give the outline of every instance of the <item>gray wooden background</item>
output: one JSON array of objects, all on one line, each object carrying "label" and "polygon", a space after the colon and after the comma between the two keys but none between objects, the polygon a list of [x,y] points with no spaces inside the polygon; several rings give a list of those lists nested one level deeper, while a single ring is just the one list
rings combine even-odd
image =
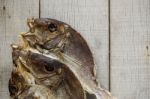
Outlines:
[{"label": "gray wooden background", "polygon": [[43,17],[54,18],[66,22],[79,31],[82,35],[87,41],[93,53],[97,67],[97,76],[98,80],[104,87],[108,89],[119,99],[150,99],[150,0],[0,0],[0,99],[9,99],[8,86],[8,81],[12,67],[11,54],[10,43],[18,41],[18,33],[28,30],[26,23],[26,19],[29,17]]}]

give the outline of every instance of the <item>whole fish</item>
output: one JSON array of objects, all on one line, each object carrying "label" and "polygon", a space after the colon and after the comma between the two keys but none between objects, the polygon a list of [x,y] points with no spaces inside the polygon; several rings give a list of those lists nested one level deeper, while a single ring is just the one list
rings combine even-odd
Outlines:
[{"label": "whole fish", "polygon": [[[17,66],[18,68],[18,61],[21,62],[21,63],[26,70],[31,75],[32,75],[35,80],[35,85],[41,85],[38,87],[44,87],[48,88],[54,99],[115,99],[108,91],[102,88],[101,87],[98,83],[96,79],[96,74],[94,60],[91,51],[83,37],[74,29],[69,25],[63,22],[53,19],[47,18],[43,18],[37,19],[32,18],[27,20],[27,23],[29,27],[29,31],[24,33],[21,33],[22,42],[18,45],[14,45],[12,46],[13,50],[13,61],[14,65],[17,64],[16,68]],[[33,87],[34,91],[37,88]],[[63,97],[59,98],[61,97],[59,96],[65,96]],[[47,98],[42,98],[45,99]]]}]

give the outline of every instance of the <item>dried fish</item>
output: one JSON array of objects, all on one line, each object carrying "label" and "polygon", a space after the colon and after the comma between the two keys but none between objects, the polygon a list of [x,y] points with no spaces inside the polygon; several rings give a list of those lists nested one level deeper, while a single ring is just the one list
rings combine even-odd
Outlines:
[{"label": "dried fish", "polygon": [[[12,76],[11,76],[9,85],[10,93],[11,97],[16,97],[20,99],[28,99],[36,97],[39,99],[115,99],[107,90],[102,89],[96,80],[96,76],[94,60],[91,52],[86,42],[82,36],[75,30],[69,25],[63,22],[53,19],[46,18],[36,19],[32,18],[27,20],[27,23],[29,27],[29,31],[25,33],[21,33],[22,42],[18,45],[12,45],[13,52],[12,52],[14,68],[16,68],[12,72]],[[20,81],[18,77],[20,77],[20,75],[23,80]],[[18,76],[15,77],[14,73]],[[15,88],[11,86],[17,87]]]}]

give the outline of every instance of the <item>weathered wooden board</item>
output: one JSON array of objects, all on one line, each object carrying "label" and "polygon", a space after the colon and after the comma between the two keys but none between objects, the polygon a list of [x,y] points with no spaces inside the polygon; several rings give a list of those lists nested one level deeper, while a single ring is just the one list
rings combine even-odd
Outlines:
[{"label": "weathered wooden board", "polygon": [[45,17],[57,19],[65,22],[69,24],[74,28],[81,33],[81,35],[85,38],[89,45],[94,55],[96,64],[97,66],[97,72],[98,80],[107,88],[108,88],[109,82],[109,67],[108,43],[109,39],[108,26],[108,0],[54,0],[41,0],[40,7],[40,13],[41,17]]},{"label": "weathered wooden board", "polygon": [[0,41],[1,39],[0,44],[0,99],[9,99],[8,86],[8,80],[10,76],[11,68],[12,70],[11,52],[10,44],[18,40],[18,35],[19,33],[27,30],[26,21],[27,18],[32,16],[37,17],[39,17],[39,4],[38,0],[0,0]]},{"label": "weathered wooden board", "polygon": [[118,97],[118,99],[150,99],[150,0],[111,0],[110,13],[111,11],[111,64],[111,89],[112,93]]}]

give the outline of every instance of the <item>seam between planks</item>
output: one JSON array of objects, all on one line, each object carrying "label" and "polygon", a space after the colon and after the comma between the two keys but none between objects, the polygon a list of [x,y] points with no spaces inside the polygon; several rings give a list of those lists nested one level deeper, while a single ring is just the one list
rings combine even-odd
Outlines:
[{"label": "seam between planks", "polygon": [[41,0],[39,0],[39,18],[41,18]]},{"label": "seam between planks", "polygon": [[108,54],[109,59],[108,57],[109,61],[108,60],[109,64],[109,71],[108,69],[109,72],[108,77],[109,75],[108,84],[109,82],[108,88],[109,86],[109,91],[111,91],[111,12],[110,5],[111,7],[111,2],[112,1],[108,0],[108,33],[109,31],[108,36],[109,41],[108,44],[109,42],[108,46],[109,56]]}]

